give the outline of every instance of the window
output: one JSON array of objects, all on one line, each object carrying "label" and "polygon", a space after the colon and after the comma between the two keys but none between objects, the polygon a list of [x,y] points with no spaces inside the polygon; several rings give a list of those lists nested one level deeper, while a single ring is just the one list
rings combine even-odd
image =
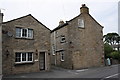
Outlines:
[{"label": "window", "polygon": [[28,53],[28,61],[32,61],[32,53]]},{"label": "window", "polygon": [[20,28],[16,28],[16,37],[21,37],[21,29]]},{"label": "window", "polygon": [[64,56],[65,58],[64,51],[62,51],[61,53],[60,51],[61,57],[61,61],[64,61]]},{"label": "window", "polygon": [[22,61],[26,61],[26,53],[22,53]]},{"label": "window", "polygon": [[82,19],[78,19],[78,27],[84,28],[84,20]]},{"label": "window", "polygon": [[22,29],[22,37],[27,37],[27,29]]},{"label": "window", "polygon": [[16,28],[16,37],[21,38],[31,38],[32,40],[33,36],[33,30],[32,29],[22,28]]},{"label": "window", "polygon": [[21,60],[21,54],[20,53],[16,53],[15,56],[16,57],[15,62],[20,62]]},{"label": "window", "polygon": [[32,62],[33,60],[33,53],[31,52],[25,52],[27,53],[23,52],[25,53],[17,52],[15,54],[15,62],[17,63],[28,62]]},{"label": "window", "polygon": [[55,46],[53,44],[52,49],[52,54],[55,55]]},{"label": "window", "polygon": [[65,36],[63,35],[61,35],[61,43],[65,43]]},{"label": "window", "polygon": [[28,29],[28,36],[29,38],[33,38],[33,30],[32,29]]}]

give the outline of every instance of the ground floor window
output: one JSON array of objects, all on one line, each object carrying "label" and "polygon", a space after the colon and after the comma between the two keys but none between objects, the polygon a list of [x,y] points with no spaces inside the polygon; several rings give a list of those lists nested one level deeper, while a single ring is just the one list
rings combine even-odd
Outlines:
[{"label": "ground floor window", "polygon": [[31,52],[16,52],[15,55],[15,61],[16,63],[29,62],[33,62],[33,53]]},{"label": "ground floor window", "polygon": [[61,51],[60,53],[61,57],[61,61],[64,61],[65,57],[64,51]]}]

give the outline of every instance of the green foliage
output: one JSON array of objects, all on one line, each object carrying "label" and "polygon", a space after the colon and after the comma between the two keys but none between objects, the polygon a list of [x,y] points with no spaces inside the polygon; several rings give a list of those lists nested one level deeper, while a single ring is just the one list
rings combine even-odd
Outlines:
[{"label": "green foliage", "polygon": [[114,59],[116,59],[120,61],[120,52],[116,51],[112,52],[111,53],[109,56]]},{"label": "green foliage", "polygon": [[108,33],[108,34],[103,36],[104,40],[104,48],[105,58],[111,58],[120,60],[120,53],[119,48],[118,46],[118,51],[114,51],[112,47],[111,46],[118,44],[119,46],[120,42],[120,35],[119,35],[116,33]]},{"label": "green foliage", "polygon": [[116,59],[120,61],[120,51],[114,51],[112,47],[107,43],[106,44],[105,42],[104,47],[105,58],[111,58]]},{"label": "green foliage", "polygon": [[117,33],[108,33],[108,34],[103,36],[105,44],[106,43],[110,43],[108,44],[112,45],[116,44],[119,36]]},{"label": "green foliage", "polygon": [[105,42],[104,47],[105,58],[110,57],[110,53],[113,52],[113,48],[107,43],[106,44]]}]

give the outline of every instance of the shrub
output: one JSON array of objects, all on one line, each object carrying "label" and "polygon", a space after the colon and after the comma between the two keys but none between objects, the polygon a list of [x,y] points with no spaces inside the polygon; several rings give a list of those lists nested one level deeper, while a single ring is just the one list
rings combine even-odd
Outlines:
[{"label": "shrub", "polygon": [[110,58],[110,56],[111,58],[110,53],[113,52],[113,48],[107,43],[106,44],[105,42],[104,47],[105,58],[109,58],[108,57]]},{"label": "shrub", "polygon": [[120,61],[120,52],[116,51],[112,52],[111,51],[110,57],[114,59],[116,59]]}]

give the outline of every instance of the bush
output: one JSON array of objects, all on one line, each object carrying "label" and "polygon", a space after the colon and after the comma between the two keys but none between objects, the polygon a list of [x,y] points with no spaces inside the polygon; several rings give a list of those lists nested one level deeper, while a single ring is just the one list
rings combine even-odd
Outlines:
[{"label": "bush", "polygon": [[111,51],[110,57],[114,59],[116,59],[120,61],[120,52],[116,51],[112,52]]},{"label": "bush", "polygon": [[113,52],[113,48],[107,43],[106,44],[105,42],[104,47],[105,58],[109,58],[107,57],[111,58],[110,57],[111,52]]}]

